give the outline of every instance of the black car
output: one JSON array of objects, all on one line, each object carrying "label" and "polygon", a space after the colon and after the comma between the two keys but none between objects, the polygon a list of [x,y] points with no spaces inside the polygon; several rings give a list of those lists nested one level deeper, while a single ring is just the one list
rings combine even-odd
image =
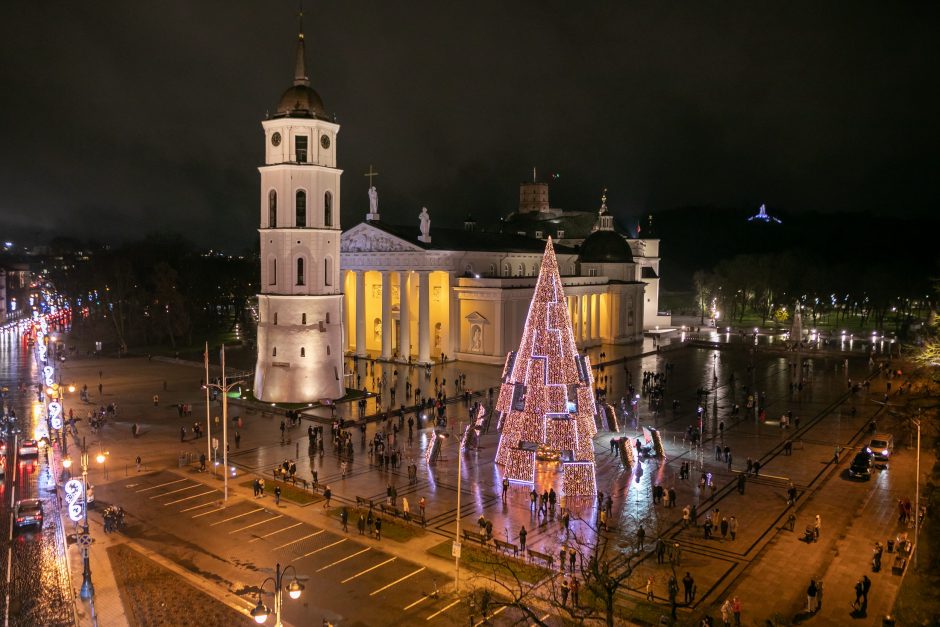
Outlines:
[{"label": "black car", "polygon": [[24,499],[16,502],[15,509],[15,526],[18,528],[28,526],[33,526],[42,527],[43,515],[41,502],[37,499]]},{"label": "black car", "polygon": [[849,476],[852,478],[858,478],[868,480],[871,476],[874,465],[874,454],[868,449],[864,449],[855,456],[849,468]]}]

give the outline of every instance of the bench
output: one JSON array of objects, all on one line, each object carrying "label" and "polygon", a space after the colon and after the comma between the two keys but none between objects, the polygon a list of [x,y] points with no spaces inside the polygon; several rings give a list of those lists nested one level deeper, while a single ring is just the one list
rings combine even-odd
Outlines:
[{"label": "bench", "polygon": [[907,565],[907,558],[899,555],[895,558],[894,563],[892,569],[892,573],[896,575],[902,575]]},{"label": "bench", "polygon": [[530,558],[538,559],[545,563],[549,569],[553,569],[554,556],[530,549],[527,549],[527,552]]},{"label": "bench", "polygon": [[371,510],[374,506],[373,500],[362,497],[356,496],[356,501],[357,507],[368,506]]},{"label": "bench", "polygon": [[505,550],[507,552],[511,550],[513,553],[514,557],[518,557],[518,552],[519,550],[518,545],[494,539],[497,551]]},{"label": "bench", "polygon": [[462,532],[464,539],[468,541],[479,541],[481,546],[484,546],[486,542],[486,537],[477,531],[472,531],[464,529]]}]

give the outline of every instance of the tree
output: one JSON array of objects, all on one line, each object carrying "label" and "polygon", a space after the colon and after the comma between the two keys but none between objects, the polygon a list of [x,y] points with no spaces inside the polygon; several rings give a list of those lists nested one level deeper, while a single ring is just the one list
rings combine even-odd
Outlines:
[{"label": "tree", "polygon": [[693,275],[693,282],[696,296],[696,300],[700,311],[701,319],[701,324],[704,325],[705,319],[709,304],[713,298],[714,288],[714,277],[709,273],[702,270],[697,270]]}]

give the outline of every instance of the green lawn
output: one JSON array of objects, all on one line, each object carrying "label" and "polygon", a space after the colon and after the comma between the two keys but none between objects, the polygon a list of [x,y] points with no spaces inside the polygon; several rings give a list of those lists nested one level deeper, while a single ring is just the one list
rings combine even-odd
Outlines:
[{"label": "green lawn", "polygon": [[[462,545],[460,562],[462,566],[490,577],[494,575],[506,578],[512,578],[513,574],[523,581],[530,583],[535,583],[553,574],[549,569],[539,566],[502,554],[497,554],[494,550],[483,548],[466,540]],[[429,554],[449,560],[453,560],[452,553],[453,540],[447,540],[427,550]]]},{"label": "green lawn", "polygon": [[[275,486],[280,486],[281,490],[281,498],[299,505],[306,505],[318,502],[323,500],[322,496],[303,489],[292,484],[274,480],[265,477],[265,493],[273,497],[273,493]],[[238,484],[244,487],[253,488],[253,480],[248,480]]]},{"label": "green lawn", "polygon": [[[416,523],[407,523],[400,519],[384,514],[378,509],[373,509],[373,515],[382,518],[382,538],[404,543],[414,538],[424,536],[427,532]],[[358,520],[359,510],[351,506],[346,508],[349,514],[348,525],[351,530],[357,529],[356,525]],[[340,519],[342,507],[331,507],[327,514],[331,518]],[[362,509],[363,513],[367,514],[367,509]]]}]

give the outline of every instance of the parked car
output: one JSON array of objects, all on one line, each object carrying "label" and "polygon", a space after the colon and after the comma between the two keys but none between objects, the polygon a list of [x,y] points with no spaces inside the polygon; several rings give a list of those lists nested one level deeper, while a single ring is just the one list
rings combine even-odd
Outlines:
[{"label": "parked car", "polygon": [[867,448],[857,453],[852,462],[849,469],[849,476],[852,478],[858,478],[868,480],[871,476],[874,464],[874,454]]},{"label": "parked car", "polygon": [[6,466],[7,462],[5,456],[0,456],[0,477],[5,476]]},{"label": "parked car", "polygon": [[16,502],[15,507],[15,524],[16,528],[31,526],[42,527],[43,515],[41,501],[37,499],[24,499]]},{"label": "parked car", "polygon": [[7,453],[7,444],[5,440],[0,440],[0,456],[5,456]]},{"label": "parked car", "polygon": [[27,439],[26,440],[22,440],[19,446],[19,454],[21,457],[34,456],[38,456],[39,452],[37,440]]},{"label": "parked car", "polygon": [[868,447],[872,452],[874,456],[874,460],[880,462],[884,462],[886,467],[893,450],[894,440],[893,435],[885,433],[876,433],[870,440]]}]

